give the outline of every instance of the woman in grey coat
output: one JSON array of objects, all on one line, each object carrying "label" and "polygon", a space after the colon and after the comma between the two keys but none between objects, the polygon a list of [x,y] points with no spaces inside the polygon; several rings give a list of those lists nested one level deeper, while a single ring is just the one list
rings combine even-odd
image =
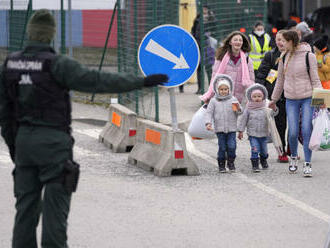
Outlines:
[{"label": "woman in grey coat", "polygon": [[[266,100],[268,96],[267,89],[263,85],[259,84],[254,84],[247,89],[246,94],[247,99],[248,103],[246,107],[238,125],[239,134],[238,138],[241,139],[243,138],[243,133],[246,127],[250,142],[251,150],[251,158],[252,168],[253,172],[260,172],[259,165],[259,158],[263,169],[268,169],[267,157],[268,159],[267,138],[269,135],[268,127],[268,123],[266,109]],[[276,112],[272,111],[273,116],[277,114],[278,110],[276,108]]]},{"label": "woman in grey coat", "polygon": [[236,157],[236,143],[237,121],[237,116],[242,113],[241,111],[241,107],[237,99],[232,95],[233,89],[233,82],[230,76],[222,74],[219,74],[215,80],[213,85],[214,89],[215,95],[210,101],[207,108],[206,119],[205,121],[207,130],[212,130],[212,119],[214,122],[214,129],[218,139],[218,144],[219,148],[218,153],[218,160],[219,170],[222,174],[226,172],[225,164],[227,159],[227,166],[230,172],[234,172],[235,168],[234,161]]}]

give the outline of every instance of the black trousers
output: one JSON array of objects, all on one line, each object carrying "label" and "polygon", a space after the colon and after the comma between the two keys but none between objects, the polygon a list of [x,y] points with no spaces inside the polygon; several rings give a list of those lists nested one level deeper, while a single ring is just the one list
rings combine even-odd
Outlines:
[{"label": "black trousers", "polygon": [[44,248],[67,248],[67,221],[70,208],[71,198],[71,193],[67,193],[62,183],[45,183],[41,182],[40,177],[42,173],[37,166],[16,167],[14,174],[14,191],[16,199],[16,211],[15,222],[13,234],[12,248],[37,248],[37,235],[36,231],[41,213],[42,213],[42,223],[41,246]]},{"label": "black trousers", "polygon": [[279,109],[279,113],[276,117],[275,115],[275,120],[276,126],[280,136],[282,144],[283,151],[286,151],[286,137],[287,121],[287,117],[285,103],[286,102],[285,99],[280,99],[276,104],[276,105]]}]

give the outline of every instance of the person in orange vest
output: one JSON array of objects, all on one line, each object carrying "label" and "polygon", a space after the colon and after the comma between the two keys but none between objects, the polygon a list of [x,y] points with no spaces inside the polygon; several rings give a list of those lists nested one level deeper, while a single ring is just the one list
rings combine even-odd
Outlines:
[{"label": "person in orange vest", "polygon": [[318,66],[318,74],[322,84],[323,89],[330,89],[330,51],[328,45],[328,35],[324,35],[318,39],[314,42],[314,48],[317,60]]},{"label": "person in orange vest", "polygon": [[251,46],[251,50],[248,57],[252,58],[255,75],[264,57],[266,52],[270,51],[274,47],[274,42],[271,38],[270,35],[265,32],[265,28],[264,24],[260,21],[259,21],[254,25],[254,29],[253,31],[249,36]]}]

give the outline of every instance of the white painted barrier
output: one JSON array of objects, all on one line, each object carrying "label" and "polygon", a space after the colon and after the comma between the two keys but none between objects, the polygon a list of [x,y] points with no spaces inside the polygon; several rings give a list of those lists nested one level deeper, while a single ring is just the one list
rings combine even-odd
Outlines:
[{"label": "white painted barrier", "polygon": [[186,149],[185,137],[183,131],[173,131],[171,127],[148,120],[141,119],[137,118],[137,132],[136,143],[128,157],[128,162],[133,165],[135,165],[144,169],[152,171],[155,175],[160,176],[183,175],[199,175],[199,170],[194,161],[190,158]]},{"label": "white painted barrier", "polygon": [[119,104],[111,104],[109,110],[109,120],[99,136],[99,142],[104,143],[108,147],[114,152],[117,153],[124,152],[128,152],[132,149],[136,142],[136,127],[137,123],[136,119],[137,117],[136,113],[125,107]]}]

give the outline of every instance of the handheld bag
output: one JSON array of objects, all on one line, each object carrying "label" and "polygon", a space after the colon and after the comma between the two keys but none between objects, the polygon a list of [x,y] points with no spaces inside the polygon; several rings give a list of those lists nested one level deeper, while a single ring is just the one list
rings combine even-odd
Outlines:
[{"label": "handheld bag", "polygon": [[325,109],[321,109],[318,114],[314,121],[312,134],[310,139],[309,148],[312,150],[322,150],[320,151],[330,150],[330,127],[329,112]]},{"label": "handheld bag", "polygon": [[[205,118],[207,105],[203,105],[194,115],[192,118],[192,119],[188,128],[188,132],[190,136],[194,138],[207,139],[212,139],[216,137],[214,131],[210,131],[206,129],[205,122]],[[212,123],[212,126],[214,126],[214,123]]]},{"label": "handheld bag", "polygon": [[276,125],[274,117],[272,114],[272,109],[268,108],[265,109],[267,115],[268,127],[269,135],[276,150],[279,156],[280,154],[280,157],[283,153],[283,148],[280,136],[276,127]]}]

